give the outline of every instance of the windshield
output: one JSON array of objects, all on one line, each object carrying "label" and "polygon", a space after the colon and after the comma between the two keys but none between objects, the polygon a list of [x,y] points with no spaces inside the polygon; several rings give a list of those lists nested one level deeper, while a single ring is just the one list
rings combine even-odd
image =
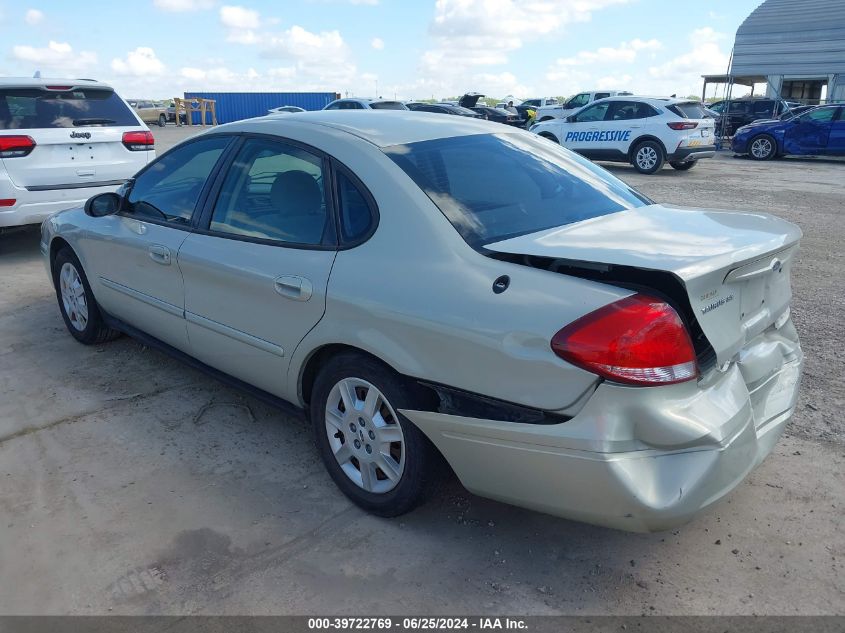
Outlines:
[{"label": "windshield", "polygon": [[112,90],[96,89],[77,89],[65,91],[48,91],[37,88],[10,88],[0,90],[0,129],[67,128],[85,126],[141,126],[125,103]]},{"label": "windshield", "polygon": [[649,204],[649,200],[606,171],[587,160],[544,139],[530,135],[505,133],[454,137],[387,147],[383,150],[434,202],[470,246],[476,248],[501,240]]}]

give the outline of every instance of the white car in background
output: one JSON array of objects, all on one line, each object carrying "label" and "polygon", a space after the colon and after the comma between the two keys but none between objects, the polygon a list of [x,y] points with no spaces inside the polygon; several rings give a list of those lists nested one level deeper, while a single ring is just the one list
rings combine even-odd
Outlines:
[{"label": "white car in background", "polygon": [[625,96],[617,96],[596,101],[564,119],[547,120],[533,125],[529,130],[591,159],[618,162],[630,162],[639,173],[652,174],[659,171],[667,161],[676,170],[685,171],[691,169],[699,159],[715,156],[714,119],[708,118],[699,102],[681,99]]},{"label": "white car in background", "polygon": [[296,106],[285,105],[269,109],[267,114],[271,115],[274,114],[297,113],[305,112],[306,110],[303,108]]},{"label": "white car in background", "polygon": [[96,81],[82,79],[0,78],[0,232],[10,227],[39,223],[56,211],[80,205],[93,195],[115,190],[155,157],[153,136],[137,114],[110,86]]},{"label": "white car in background", "polygon": [[589,91],[579,93],[563,103],[544,104],[537,108],[535,116],[535,120],[539,122],[556,118],[564,118],[586,105],[594,101],[605,98],[618,95],[623,96],[632,94],[631,92],[615,90],[604,90],[602,91]]}]

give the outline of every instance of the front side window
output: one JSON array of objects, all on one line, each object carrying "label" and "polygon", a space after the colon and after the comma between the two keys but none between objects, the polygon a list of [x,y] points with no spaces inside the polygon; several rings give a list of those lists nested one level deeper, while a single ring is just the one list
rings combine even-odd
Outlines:
[{"label": "front side window", "polygon": [[578,108],[587,105],[590,101],[590,97],[589,93],[581,93],[572,98],[566,105],[567,109]]},{"label": "front side window", "polygon": [[183,225],[188,225],[205,183],[230,140],[230,136],[215,136],[190,142],[167,153],[156,161],[137,177],[129,193],[125,211],[134,217]]},{"label": "front side window", "polygon": [[240,151],[224,181],[213,211],[209,229],[214,232],[299,245],[320,245],[328,226],[328,215],[325,201],[322,159],[316,155],[292,145],[272,140],[249,139]]},{"label": "front side window", "polygon": [[808,112],[800,116],[799,118],[802,123],[813,122],[829,122],[833,120],[837,108],[830,107],[828,108],[820,108],[808,111]]},{"label": "front side window", "polygon": [[774,112],[776,104],[770,101],[762,101],[754,103],[753,111],[755,115],[761,115],[772,116]]},{"label": "front side window", "polygon": [[140,125],[126,104],[111,90],[87,88],[62,91],[33,88],[0,88],[0,129],[26,129],[67,128],[87,126],[131,126],[136,127]]},{"label": "front side window", "polygon": [[470,246],[477,248],[497,241],[649,204],[649,200],[606,171],[587,160],[539,137],[505,134],[484,134],[446,138],[387,147],[383,150],[430,198]]},{"label": "front side window", "polygon": [[603,102],[605,103],[596,104],[585,109],[576,115],[575,120],[577,122],[592,122],[604,120],[610,104],[609,102]]}]

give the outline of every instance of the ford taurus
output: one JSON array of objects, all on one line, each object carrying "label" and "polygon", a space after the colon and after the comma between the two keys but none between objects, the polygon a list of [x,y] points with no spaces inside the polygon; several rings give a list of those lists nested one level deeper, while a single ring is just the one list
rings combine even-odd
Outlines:
[{"label": "ford taurus", "polygon": [[177,146],[146,167],[117,192],[96,195],[82,208],[58,212],[42,224],[42,250],[67,330],[82,344],[100,344],[126,332],[311,420],[319,454],[338,487],[358,505],[382,516],[400,515],[422,500],[443,457],[467,489],[484,496],[568,518],[634,531],[661,530],[680,524],[730,492],[771,451],[794,410],[803,357],[790,315],[790,273],[801,235],[798,227],[770,215],[659,206],[588,160],[527,132],[465,117],[437,117],[411,112],[319,112],[248,120],[214,128]]}]

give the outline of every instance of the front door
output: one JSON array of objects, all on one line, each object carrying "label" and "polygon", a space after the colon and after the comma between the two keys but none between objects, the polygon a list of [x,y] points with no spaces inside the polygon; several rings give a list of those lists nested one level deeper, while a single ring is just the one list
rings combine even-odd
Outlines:
[{"label": "front door", "polygon": [[83,250],[90,263],[88,269],[98,271],[98,279],[91,280],[97,300],[108,313],[183,351],[187,350],[187,336],[184,317],[184,289],[177,258],[180,247],[188,235],[195,207],[214,167],[231,138],[217,136],[192,141],[168,153],[152,164],[137,177],[119,214],[100,218],[104,228],[99,232],[108,238],[86,241]]},{"label": "front door", "polygon": [[336,237],[326,193],[325,165],[322,157],[292,144],[261,138],[247,138],[225,177],[216,202],[199,230],[188,237],[179,250],[179,263],[185,282],[185,311],[192,355],[207,364],[273,394],[283,398],[287,367],[297,345],[324,315],[327,284],[336,253]]},{"label": "front door", "polygon": [[838,108],[832,105],[831,107],[823,107],[811,110],[791,120],[786,126],[784,137],[784,153],[789,154],[803,154],[826,153],[833,121]]},{"label": "front door", "polygon": [[594,157],[599,145],[598,139],[604,126],[604,119],[611,103],[606,101],[588,106],[572,116],[572,120],[565,123],[561,130],[562,135],[560,139],[561,145],[589,157]]}]

